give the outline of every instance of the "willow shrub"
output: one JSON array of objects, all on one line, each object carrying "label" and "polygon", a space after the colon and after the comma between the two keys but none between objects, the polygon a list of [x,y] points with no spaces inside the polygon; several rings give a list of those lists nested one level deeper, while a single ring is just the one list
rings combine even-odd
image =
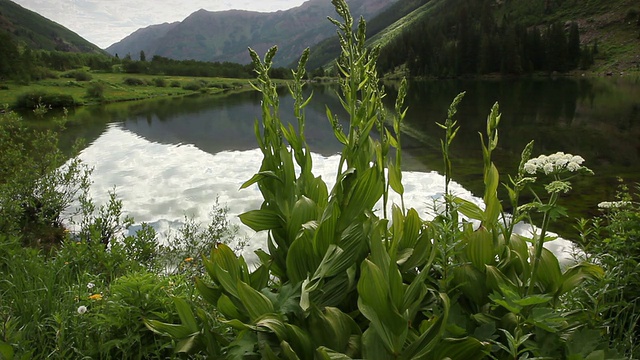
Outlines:
[{"label": "willow shrub", "polygon": [[[337,138],[343,145],[334,186],[330,190],[323,179],[314,175],[312,158],[305,136],[305,106],[311,101],[302,94],[308,50],[303,53],[289,90],[293,97],[297,129],[280,121],[278,93],[268,74],[277,49],[271,48],[262,61],[254,51],[250,51],[258,77],[254,86],[262,95],[262,121],[255,124],[255,134],[264,157],[259,171],[241,187],[257,185],[264,199],[260,208],[240,215],[241,221],[254,230],[268,232],[267,251],[258,250],[259,263],[252,269],[226,245],[218,244],[204,262],[210,280],[198,279],[195,285],[204,299],[215,306],[232,333],[225,337],[204,325],[205,313],[193,310],[178,298],[176,303],[182,322],[178,325],[147,320],[147,327],[178,339],[177,352],[206,351],[210,357],[284,359],[460,359],[545,357],[581,359],[605,354],[604,344],[582,347],[584,330],[562,303],[563,296],[577,288],[586,279],[599,277],[601,269],[586,262],[562,271],[557,257],[542,246],[549,222],[562,212],[556,201],[570,186],[569,177],[588,170],[580,165],[574,173],[561,165],[545,175],[551,176],[546,195],[518,208],[518,197],[535,179],[530,175],[532,143],[525,150],[518,175],[505,185],[517,210],[510,222],[498,201],[499,173],[490,156],[497,145],[500,116],[497,103],[488,118],[486,135],[481,135],[485,185],[483,208],[447,193],[444,211],[433,220],[423,220],[415,209],[405,207],[403,197],[401,134],[407,83],[401,84],[393,115],[388,114],[381,100],[385,95],[376,72],[377,49],[365,49],[365,22],[361,19],[354,33],[353,20],[344,0],[332,1],[343,22],[330,19],[337,26],[342,52],[337,64],[340,75],[339,99],[348,116],[349,129],[344,128],[330,109],[325,112]],[[545,218],[541,233],[529,238],[513,233],[513,222],[527,218],[532,211],[540,211]],[[442,146],[446,166],[450,145],[458,129],[454,118],[460,95],[450,107]],[[400,204],[388,203],[392,191],[400,195]],[[445,178],[448,185],[452,169],[448,164]]]}]

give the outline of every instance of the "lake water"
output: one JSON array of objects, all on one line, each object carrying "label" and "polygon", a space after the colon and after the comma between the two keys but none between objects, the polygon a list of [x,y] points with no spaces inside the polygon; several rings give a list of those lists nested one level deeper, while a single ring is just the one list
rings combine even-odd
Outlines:
[{"label": "lake water", "polygon": [[[502,173],[513,172],[519,162],[519,155],[527,141],[535,140],[534,156],[562,151],[583,156],[586,160],[585,164],[596,172],[595,176],[574,181],[574,191],[561,201],[575,217],[597,214],[597,202],[614,199],[617,175],[629,182],[640,182],[640,80],[628,78],[587,79],[561,79],[484,81],[458,80],[411,83],[407,100],[409,108],[406,124],[409,132],[403,137],[406,203],[426,215],[443,192],[444,179],[439,173],[442,169],[439,140],[444,133],[434,123],[444,121],[449,103],[460,91],[467,91],[457,116],[461,129],[453,145],[454,191],[462,197],[479,202],[475,195],[482,195],[482,157],[478,132],[483,131],[492,104],[498,100],[503,114],[500,126],[500,143],[493,159]],[[109,191],[115,187],[127,213],[138,222],[150,223],[161,233],[180,227],[186,215],[203,222],[208,221],[208,213],[216,202],[228,207],[231,220],[238,223],[237,214],[260,207],[261,197],[256,187],[239,191],[240,185],[258,171],[262,156],[256,145],[253,129],[254,122],[260,115],[260,98],[257,93],[247,92],[223,97],[201,96],[153,100],[78,109],[70,114],[71,125],[64,138],[84,137],[88,142],[80,157],[94,169],[91,194],[98,205],[107,201]],[[341,118],[346,119],[332,88],[314,85],[314,99],[307,109],[306,133],[311,149],[315,152],[314,171],[332,185],[340,149],[325,115],[325,104]],[[292,121],[292,99],[283,90],[280,115],[287,121]],[[253,239],[248,252],[264,244],[264,237],[242,230]],[[572,224],[553,228],[566,237],[572,237]],[[389,84],[387,98],[390,108],[395,98],[394,84]]]}]

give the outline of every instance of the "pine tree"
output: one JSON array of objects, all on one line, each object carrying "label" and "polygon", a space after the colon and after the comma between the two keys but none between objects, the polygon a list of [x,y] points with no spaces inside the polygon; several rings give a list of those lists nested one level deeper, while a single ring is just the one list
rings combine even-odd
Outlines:
[{"label": "pine tree", "polygon": [[570,26],[569,34],[568,38],[567,59],[568,69],[575,69],[578,65],[581,56],[580,39],[579,28],[576,22],[572,22]]}]

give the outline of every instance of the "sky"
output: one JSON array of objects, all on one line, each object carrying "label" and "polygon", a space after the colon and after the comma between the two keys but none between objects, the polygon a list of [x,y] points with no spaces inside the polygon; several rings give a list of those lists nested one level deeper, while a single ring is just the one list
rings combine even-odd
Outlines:
[{"label": "sky", "polygon": [[146,26],[170,22],[181,21],[192,13],[201,9],[212,11],[219,11],[235,9],[269,12],[289,9],[300,5],[307,0],[188,0],[184,1],[166,0],[12,0],[16,3],[66,27],[103,49],[121,40],[135,31]]}]

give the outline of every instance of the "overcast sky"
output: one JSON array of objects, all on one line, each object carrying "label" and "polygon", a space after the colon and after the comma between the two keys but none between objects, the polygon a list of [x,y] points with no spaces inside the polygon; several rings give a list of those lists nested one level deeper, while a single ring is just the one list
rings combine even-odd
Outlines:
[{"label": "overcast sky", "polygon": [[20,5],[62,25],[77,33],[84,38],[100,47],[105,48],[127,36],[138,29],[151,25],[182,20],[192,13],[200,9],[212,11],[219,11],[231,9],[238,9],[268,12],[287,9],[301,5],[305,0],[187,0],[183,1],[169,0],[12,0]]}]

